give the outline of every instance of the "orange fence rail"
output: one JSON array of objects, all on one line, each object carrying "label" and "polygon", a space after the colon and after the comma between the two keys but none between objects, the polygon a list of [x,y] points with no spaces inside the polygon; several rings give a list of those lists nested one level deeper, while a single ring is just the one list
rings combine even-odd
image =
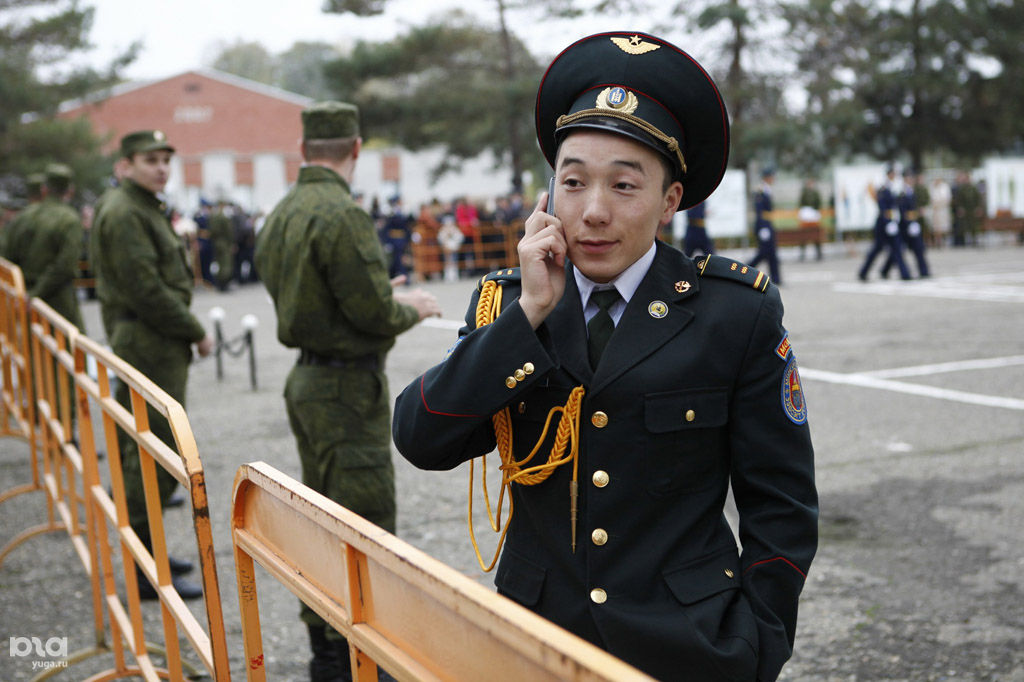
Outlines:
[{"label": "orange fence rail", "polygon": [[[508,224],[482,223],[478,226],[478,237],[471,242],[463,242],[456,255],[459,270],[465,274],[485,270],[490,271],[503,267],[518,267],[518,258],[517,245],[525,225],[521,220]],[[416,225],[416,231],[421,237],[410,244],[414,270],[421,279],[428,279],[442,273],[445,267],[445,253],[435,235],[427,233],[422,225]]]},{"label": "orange fence rail", "polygon": [[[0,377],[2,381],[2,398],[0,402],[0,435],[19,438],[28,442],[30,482],[13,487],[0,493],[0,504],[24,494],[44,490],[43,478],[38,453],[31,367],[27,299],[23,276],[19,267],[0,257]],[[0,566],[8,554],[20,544],[36,535],[61,529],[51,499],[47,497],[47,522],[25,530],[7,543],[0,551]]]},{"label": "orange fence rail", "polygon": [[[91,520],[99,566],[100,588],[110,619],[115,666],[104,679],[136,675],[148,679],[185,680],[185,668],[179,644],[179,627],[203,666],[217,680],[230,680],[227,651],[204,474],[191,428],[181,405],[130,365],[86,336],[78,336],[74,343],[75,377],[79,426],[89,504],[94,508]],[[193,527],[202,575],[206,622],[205,627],[198,621],[172,586],[157,478],[157,466],[162,467],[187,488],[193,512]],[[117,429],[124,429],[138,445],[152,548],[147,548],[129,524]],[[141,609],[136,566],[155,587],[160,601],[166,669],[158,668],[149,654],[153,647],[146,642]],[[92,405],[99,407],[113,497],[101,486],[93,424]],[[171,448],[153,434],[150,428],[150,408],[169,423],[176,446]],[[112,385],[114,378],[129,387],[131,408],[123,407],[114,397]],[[120,554],[125,601],[119,597],[114,561]],[[128,665],[125,654],[126,647],[134,657],[136,666]],[[89,376],[86,368],[95,366],[96,378]],[[115,549],[110,540],[111,533],[119,541]]]},{"label": "orange fence rail", "polygon": [[577,681],[650,680],[644,674],[615,657],[473,581],[266,464],[261,462],[241,466],[236,476],[233,503],[232,530],[248,678],[252,682],[267,680],[254,567],[258,563],[349,640],[353,680],[376,680],[378,664],[398,680],[477,680],[500,681],[573,680]]}]

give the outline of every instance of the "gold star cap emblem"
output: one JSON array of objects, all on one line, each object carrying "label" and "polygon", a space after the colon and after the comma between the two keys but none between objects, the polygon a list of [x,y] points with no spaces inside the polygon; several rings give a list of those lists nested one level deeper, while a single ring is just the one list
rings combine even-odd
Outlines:
[{"label": "gold star cap emblem", "polygon": [[645,41],[636,35],[629,38],[619,37],[611,37],[610,40],[618,47],[625,52],[632,55],[641,55],[659,49],[660,45]]}]

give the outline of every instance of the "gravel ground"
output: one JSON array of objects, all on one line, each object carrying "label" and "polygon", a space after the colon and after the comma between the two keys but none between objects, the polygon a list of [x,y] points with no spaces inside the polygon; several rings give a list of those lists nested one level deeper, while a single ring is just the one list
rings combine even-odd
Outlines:
[{"label": "gravel ground", "polygon": [[[824,261],[798,262],[795,252],[783,251],[785,317],[802,370],[816,452],[821,509],[821,544],[804,592],[794,655],[781,679],[808,682],[938,680],[1024,682],[1024,529],[1024,359],[1024,249],[1008,243],[991,243],[984,249],[930,251],[934,279],[921,282],[855,281],[862,246],[830,245]],[[243,314],[257,314],[258,390],[250,390],[246,359],[226,359],[224,380],[217,381],[212,360],[199,361],[192,369],[188,397],[189,415],[206,471],[233,678],[245,679],[228,515],[234,473],[242,463],[261,459],[294,476],[300,473],[280,391],[295,354],[276,343],[273,310],[261,285],[250,285],[224,293],[198,291],[193,308],[205,321],[212,306],[224,307],[226,335],[239,334]],[[35,537],[12,552],[0,569],[0,642],[13,637],[65,638],[71,652],[93,644],[89,583],[65,533]],[[477,568],[465,525],[467,468],[441,473],[418,472],[396,457],[400,537],[489,587],[492,579]],[[420,326],[401,337],[387,364],[392,395],[441,357],[453,340],[472,282],[425,284],[442,302],[445,322]],[[295,599],[261,570],[258,575],[268,677],[275,680],[304,680],[308,648]],[[42,496],[35,492],[0,505],[0,544],[46,518]],[[15,439],[0,440],[0,491],[28,481],[27,445]],[[49,657],[13,655],[0,653],[1,681],[28,680]],[[165,513],[175,554],[191,555],[189,512],[176,508]],[[111,666],[109,654],[71,667],[55,679],[81,679]],[[88,301],[83,307],[90,336],[101,339],[97,304]],[[147,602],[144,614],[151,634],[159,633],[159,607]],[[973,366],[966,361],[1000,359]]]}]

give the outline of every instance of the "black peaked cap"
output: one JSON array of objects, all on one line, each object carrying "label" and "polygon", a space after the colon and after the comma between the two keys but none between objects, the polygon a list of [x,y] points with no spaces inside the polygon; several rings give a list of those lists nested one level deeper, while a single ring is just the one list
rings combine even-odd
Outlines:
[{"label": "black peaked cap", "polygon": [[558,146],[567,131],[580,128],[598,129],[631,137],[651,147],[670,160],[685,188],[679,210],[687,209],[704,201],[718,186],[726,170],[729,151],[729,122],[725,104],[713,80],[693,57],[667,41],[641,32],[616,31],[596,34],[580,39],[561,52],[551,63],[538,89],[536,105],[536,126],[539,144],[548,162],[554,167]]}]

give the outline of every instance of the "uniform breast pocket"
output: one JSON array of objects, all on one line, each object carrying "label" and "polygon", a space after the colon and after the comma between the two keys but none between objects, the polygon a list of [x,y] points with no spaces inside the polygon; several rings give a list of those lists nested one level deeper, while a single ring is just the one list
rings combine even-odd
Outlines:
[{"label": "uniform breast pocket", "polygon": [[644,399],[644,421],[647,433],[648,447],[643,459],[645,465],[649,491],[656,496],[701,490],[713,484],[724,473],[726,460],[726,428],[729,418],[728,409],[729,405],[728,392],[724,387],[703,389],[693,389],[647,394]]},{"label": "uniform breast pocket", "polygon": [[540,459],[536,463],[542,462],[547,457],[548,449],[553,442],[563,411],[557,411],[551,414],[552,408],[564,406],[571,391],[569,388],[549,387],[538,387],[508,405],[512,423],[517,457],[524,456],[531,451],[544,431],[550,413],[551,417],[545,437],[544,449],[540,450]]}]

